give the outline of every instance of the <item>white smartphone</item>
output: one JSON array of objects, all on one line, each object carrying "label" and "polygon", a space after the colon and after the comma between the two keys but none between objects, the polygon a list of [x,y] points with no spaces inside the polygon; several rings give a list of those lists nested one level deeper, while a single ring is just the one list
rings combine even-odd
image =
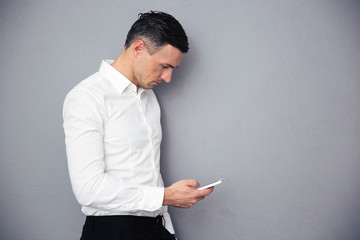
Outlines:
[{"label": "white smartphone", "polygon": [[222,183],[225,179],[223,178],[217,181],[201,187],[197,188],[197,190],[201,190],[215,186]]}]

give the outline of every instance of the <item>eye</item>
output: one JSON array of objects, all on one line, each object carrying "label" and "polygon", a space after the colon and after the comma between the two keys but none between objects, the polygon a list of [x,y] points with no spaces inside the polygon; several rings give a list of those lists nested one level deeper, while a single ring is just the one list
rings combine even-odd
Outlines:
[{"label": "eye", "polygon": [[166,69],[170,67],[162,64],[161,63],[161,68],[164,69]]}]

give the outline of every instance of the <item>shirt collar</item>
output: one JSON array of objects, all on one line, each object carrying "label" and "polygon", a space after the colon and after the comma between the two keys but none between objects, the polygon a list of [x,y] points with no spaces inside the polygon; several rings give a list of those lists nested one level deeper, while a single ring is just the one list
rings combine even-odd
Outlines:
[{"label": "shirt collar", "polygon": [[128,88],[132,91],[137,92],[137,87],[123,75],[113,67],[112,68],[111,63],[115,60],[103,60],[100,67],[99,72],[101,72],[116,88],[120,93],[121,94]]}]

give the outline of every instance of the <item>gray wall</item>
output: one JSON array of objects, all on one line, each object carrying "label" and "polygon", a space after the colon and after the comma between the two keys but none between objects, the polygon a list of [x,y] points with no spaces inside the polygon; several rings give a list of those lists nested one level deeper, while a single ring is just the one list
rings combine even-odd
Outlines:
[{"label": "gray wall", "polygon": [[159,87],[156,91],[163,110],[164,141],[162,147],[162,172],[167,185],[182,178],[196,178],[203,184],[222,177],[228,179],[213,194],[191,209],[170,208],[179,240],[207,239],[276,240],[316,240],[354,240],[360,238],[360,34],[360,2],[334,0],[302,1],[295,0],[271,1],[206,1],[154,1],[92,1],[1,0],[0,8],[0,239],[61,240],[78,239],[84,218],[72,193],[67,170],[62,123],[62,103],[67,92],[77,83],[97,70],[102,58],[114,58],[121,50],[127,30],[136,19],[137,13],[155,9],[171,12],[182,23],[190,38],[191,49],[174,75],[173,82]]}]

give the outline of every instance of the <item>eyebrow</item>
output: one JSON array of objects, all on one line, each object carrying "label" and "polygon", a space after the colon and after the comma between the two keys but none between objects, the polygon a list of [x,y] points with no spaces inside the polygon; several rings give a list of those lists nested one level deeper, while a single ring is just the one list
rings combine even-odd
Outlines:
[{"label": "eyebrow", "polygon": [[169,67],[175,69],[173,68],[178,68],[180,66],[177,66],[175,67],[170,64],[163,64],[164,66]]}]

